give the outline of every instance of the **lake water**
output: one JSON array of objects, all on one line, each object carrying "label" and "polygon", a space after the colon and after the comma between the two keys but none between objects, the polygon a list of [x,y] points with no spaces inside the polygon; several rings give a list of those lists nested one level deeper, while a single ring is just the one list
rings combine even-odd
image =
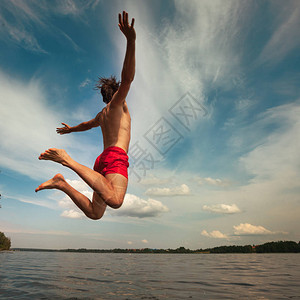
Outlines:
[{"label": "lake water", "polygon": [[38,252],[0,252],[0,299],[273,299],[300,299],[300,254],[109,254]]}]

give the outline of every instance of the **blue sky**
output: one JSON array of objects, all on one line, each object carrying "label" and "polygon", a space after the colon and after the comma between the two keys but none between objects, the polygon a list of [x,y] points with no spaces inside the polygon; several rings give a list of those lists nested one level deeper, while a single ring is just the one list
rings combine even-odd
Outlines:
[{"label": "blue sky", "polygon": [[[274,240],[299,240],[300,150],[299,47],[300,5],[298,1],[139,1],[0,1],[0,99],[1,103],[0,190],[2,196],[0,214],[0,230],[12,238],[12,247],[61,248],[175,248],[181,246],[193,249],[232,244],[256,244]],[[123,206],[117,210],[108,209],[102,220],[96,222],[85,218],[68,197],[58,191],[42,191],[36,194],[34,190],[39,184],[61,172],[75,188],[89,196],[93,193],[74,173],[55,163],[37,160],[39,154],[49,147],[64,148],[76,161],[91,167],[103,148],[100,129],[60,136],[55,131],[62,121],[73,126],[92,118],[104,107],[101,97],[92,88],[98,76],[120,75],[126,46],[125,40],[118,28],[118,13],[127,10],[136,20],[136,76],[127,99],[132,119],[132,136],[130,152],[130,178],[127,193]]]}]

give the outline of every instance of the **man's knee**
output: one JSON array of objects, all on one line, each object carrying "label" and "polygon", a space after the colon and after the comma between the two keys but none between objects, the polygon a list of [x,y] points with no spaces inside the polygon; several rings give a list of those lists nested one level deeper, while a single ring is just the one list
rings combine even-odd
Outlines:
[{"label": "man's knee", "polygon": [[124,198],[124,196],[121,196],[114,194],[114,196],[110,199],[109,204],[107,203],[111,208],[116,209],[120,208],[122,206]]},{"label": "man's knee", "polygon": [[93,213],[87,216],[89,217],[89,218],[93,220],[98,220],[102,218],[104,214],[104,212],[95,212],[97,213]]},{"label": "man's knee", "polygon": [[123,203],[123,198],[122,200],[116,201],[110,206],[114,209],[117,209],[121,207]]}]

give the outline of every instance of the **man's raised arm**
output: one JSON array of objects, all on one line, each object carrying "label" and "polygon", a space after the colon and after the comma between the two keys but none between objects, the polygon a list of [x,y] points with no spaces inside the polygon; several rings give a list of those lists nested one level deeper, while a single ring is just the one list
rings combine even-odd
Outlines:
[{"label": "man's raised arm", "polygon": [[124,11],[123,12],[123,19],[119,13],[119,27],[125,36],[127,40],[127,46],[126,51],[121,77],[121,83],[124,82],[132,82],[134,78],[135,72],[135,46],[136,34],[134,28],[134,23],[135,19],[133,17],[131,24],[131,26],[129,26],[128,19],[128,13]]},{"label": "man's raised arm", "polygon": [[134,78],[135,74],[135,45],[136,35],[134,27],[134,23],[135,19],[133,18],[129,26],[128,19],[128,13],[123,10],[123,15],[119,14],[119,23],[118,25],[120,29],[125,36],[127,40],[127,44],[125,57],[122,70],[121,77],[121,84],[118,91],[114,96],[111,103],[122,103],[125,99],[128,93],[130,85]]}]

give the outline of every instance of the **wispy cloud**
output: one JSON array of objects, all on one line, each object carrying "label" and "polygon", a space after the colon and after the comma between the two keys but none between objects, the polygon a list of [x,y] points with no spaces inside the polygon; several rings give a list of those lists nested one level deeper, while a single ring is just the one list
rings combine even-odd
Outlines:
[{"label": "wispy cloud", "polygon": [[233,226],[235,235],[268,235],[276,233],[274,232],[273,232],[261,226],[252,225],[248,223],[242,223],[239,225]]},{"label": "wispy cloud", "polygon": [[293,181],[294,175],[299,174],[299,159],[298,150],[300,146],[299,131],[300,133],[300,122],[299,118],[300,110],[300,105],[297,103],[283,105],[270,109],[265,113],[263,113],[260,126],[262,125],[267,126],[270,124],[274,124],[279,125],[279,129],[274,131],[265,138],[263,143],[241,158],[240,161],[252,175],[256,175],[252,182],[259,182],[272,179],[282,179],[282,184],[292,187],[291,182],[286,182],[287,177],[291,177],[288,179]]},{"label": "wispy cloud", "polygon": [[216,179],[208,177],[205,178],[197,177],[195,179],[198,184],[201,185],[205,184],[210,185],[224,187],[226,187],[230,185],[230,181],[228,180],[224,180],[216,178]]},{"label": "wispy cloud", "polygon": [[31,24],[35,24],[39,27],[45,27],[44,18],[42,14],[37,13],[35,7],[34,3],[30,3],[22,1],[6,1],[4,6],[0,13],[0,20],[2,25],[0,28],[0,38],[3,37],[12,41],[16,43],[20,46],[28,50],[35,52],[44,53],[48,52],[41,46],[36,38],[32,33]]},{"label": "wispy cloud", "polygon": [[91,83],[91,80],[87,78],[82,82],[81,83],[79,86],[81,88],[83,88],[87,86]]},{"label": "wispy cloud", "polygon": [[[68,0],[69,1],[55,1],[50,3],[43,1],[32,1],[28,2],[22,1],[6,1],[4,8],[0,13],[0,21],[2,26],[0,26],[0,38],[2,37],[15,43],[27,50],[43,54],[48,54],[48,51],[41,45],[42,35],[46,32],[61,41],[64,40],[68,42],[76,52],[82,50],[67,33],[57,27],[49,17],[53,15],[66,15],[74,17],[77,21],[85,22],[85,13],[87,9],[94,9],[100,1],[90,1],[80,2]],[[56,35],[52,34],[55,32]]]},{"label": "wispy cloud", "polygon": [[202,235],[206,237],[221,239],[228,239],[228,236],[217,230],[212,231],[210,232],[206,232],[208,231],[204,230],[201,232],[201,236]]},{"label": "wispy cloud", "polygon": [[162,34],[165,39],[163,44],[170,68],[172,73],[178,74],[185,84],[188,90],[198,90],[198,94],[201,94],[201,89],[205,83],[214,82],[214,85],[221,85],[228,83],[226,77],[232,78],[229,73],[234,74],[239,71],[238,64],[241,57],[238,51],[238,46],[243,40],[241,33],[242,28],[249,22],[249,17],[251,14],[251,7],[244,2],[226,1],[190,1],[186,2],[176,1],[176,19],[179,22],[169,26],[165,24]]},{"label": "wispy cloud", "polygon": [[[46,149],[54,145],[58,148],[62,145],[62,141],[54,131],[57,126],[61,117],[58,111],[48,106],[44,91],[38,81],[31,81],[27,84],[14,79],[10,78],[0,71],[1,99],[1,104],[0,117],[1,121],[0,126],[1,135],[0,158],[0,165],[4,167],[35,179],[39,179],[51,176],[57,172],[57,166],[49,164],[45,169],[46,162],[42,163],[38,161],[38,155]],[[69,145],[69,139],[64,139],[64,147]]]},{"label": "wispy cloud", "polygon": [[[300,148],[300,122],[299,118],[300,112],[300,106],[298,100],[297,102],[283,105],[272,108],[267,111],[262,113],[257,116],[257,121],[244,127],[240,128],[240,132],[237,135],[250,151],[239,158],[239,167],[249,179],[229,190],[215,191],[206,196],[212,203],[235,203],[241,210],[247,214],[249,223],[257,223],[262,218],[272,219],[276,223],[279,228],[286,228],[286,216],[290,214],[292,220],[299,212],[299,206],[296,204],[299,198],[300,158],[298,153]],[[260,132],[260,136],[259,143],[255,144],[252,135],[257,132]],[[215,207],[207,204],[206,210],[222,209],[220,207]],[[271,126],[275,129],[271,131],[265,129]]]},{"label": "wispy cloud", "polygon": [[61,216],[66,218],[77,219],[81,219],[85,217],[83,213],[82,212],[71,209],[72,210],[66,210],[62,212]]},{"label": "wispy cloud", "polygon": [[230,205],[222,204],[216,204],[214,205],[204,205],[203,208],[204,211],[208,211],[213,213],[224,214],[232,214],[239,213],[242,211],[234,204]]},{"label": "wispy cloud", "polygon": [[58,14],[66,15],[70,15],[76,17],[78,17],[82,15],[86,10],[91,9],[95,9],[95,7],[99,4],[100,0],[96,0],[96,1],[92,0],[82,1],[77,1],[71,0],[61,1],[57,0],[56,2],[55,0],[55,4],[51,4],[51,9],[57,13]]},{"label": "wispy cloud", "polygon": [[58,28],[55,28],[54,26],[53,30],[56,30],[54,31],[60,33],[61,37],[62,35],[62,40],[64,40],[68,42],[68,44],[72,46],[72,49],[76,51],[76,52],[80,52],[83,51],[81,47],[79,47],[79,45],[67,34],[63,31]]},{"label": "wispy cloud", "polygon": [[0,26],[0,37],[2,36],[3,37],[11,40],[25,49],[35,52],[46,54],[48,54],[48,52],[44,49],[42,47],[34,36],[24,28],[21,26],[17,27],[11,24],[9,24],[0,14],[0,22],[3,26]]},{"label": "wispy cloud", "polygon": [[44,207],[55,210],[57,209],[56,202],[49,199],[47,200],[41,200],[34,197],[30,197],[22,195],[17,195],[11,196],[8,194],[6,192],[4,197],[7,199],[10,199],[17,200],[21,202],[35,205],[39,206]]},{"label": "wispy cloud", "polygon": [[276,27],[272,35],[264,47],[258,59],[258,63],[277,63],[284,59],[290,52],[300,45],[299,31],[300,23],[300,5],[298,1],[286,1],[284,7],[283,6],[281,1],[274,2],[274,18],[277,22],[273,25]]},{"label": "wispy cloud", "polygon": [[145,193],[146,195],[157,196],[177,196],[188,195],[190,194],[190,190],[188,186],[185,184],[183,184],[177,187],[165,188],[149,188]]},{"label": "wispy cloud", "polygon": [[[159,24],[149,17],[147,6],[137,6],[128,1],[128,9],[136,19],[136,28],[138,36],[136,56],[137,54],[136,76],[129,99],[139,99],[139,104],[132,108],[136,113],[135,120],[139,126],[133,126],[133,135],[137,137],[144,134],[157,119],[164,115],[171,106],[184,94],[188,91],[196,97],[201,103],[205,102],[207,88],[213,82],[215,87],[232,85],[232,80],[240,70],[241,53],[238,52],[238,47],[245,37],[241,33],[243,26],[247,26],[251,13],[251,6],[245,2],[227,1],[175,1],[175,14],[172,20],[165,19]],[[119,58],[121,64],[124,54],[123,46],[118,42]],[[140,114],[140,107],[146,108],[149,116],[145,121],[144,114]],[[144,53],[147,53],[147,59],[144,59]],[[155,105],[151,104],[155,101]]]}]

